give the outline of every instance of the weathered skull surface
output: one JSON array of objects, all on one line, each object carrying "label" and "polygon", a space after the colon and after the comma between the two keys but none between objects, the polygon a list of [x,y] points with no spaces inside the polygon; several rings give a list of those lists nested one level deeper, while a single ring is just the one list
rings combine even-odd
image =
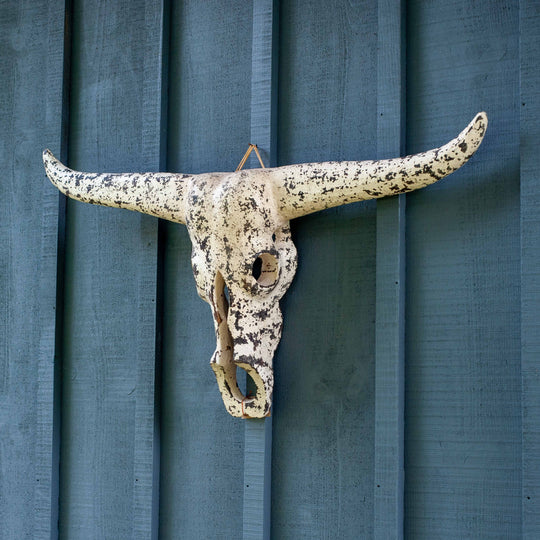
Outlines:
[{"label": "weathered skull surface", "polygon": [[[290,235],[289,222],[278,213],[270,172],[260,171],[261,176],[254,181],[249,170],[232,174],[213,175],[190,184],[187,193],[187,205],[186,222],[193,246],[192,265],[199,294],[212,308],[217,338],[217,347],[211,361],[227,410],[234,416],[262,417],[270,412],[273,383],[272,359],[281,335],[282,319],[278,302],[291,283],[296,269],[296,250]],[[248,399],[241,394],[236,382],[236,366],[246,370],[257,386],[256,397]]]},{"label": "weathered skull surface", "polygon": [[[65,167],[47,149],[43,155],[46,172],[51,181],[66,195],[83,202],[130,209],[187,225],[193,246],[192,265],[199,295],[211,306],[217,338],[216,349],[211,361],[226,408],[231,415],[239,417],[264,417],[270,413],[273,387],[272,359],[281,336],[282,320],[278,302],[291,284],[297,265],[296,250],[291,238],[289,223],[291,219],[334,206],[411,191],[428,185],[458,169],[472,156],[482,141],[487,125],[486,113],[479,113],[459,136],[444,146],[421,154],[381,161],[311,163],[267,169],[256,169],[227,173],[212,173],[193,175],[166,173],[97,174],[77,172]],[[237,385],[236,367],[246,370],[256,385],[256,396],[244,396]]]}]

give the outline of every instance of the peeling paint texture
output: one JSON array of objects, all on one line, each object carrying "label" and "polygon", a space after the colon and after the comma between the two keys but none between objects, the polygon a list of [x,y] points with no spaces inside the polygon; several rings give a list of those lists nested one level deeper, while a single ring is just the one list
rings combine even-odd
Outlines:
[{"label": "peeling paint texture", "polygon": [[[273,386],[273,357],[281,336],[282,322],[279,301],[291,284],[297,265],[297,255],[290,231],[289,220],[330,207],[412,191],[429,185],[458,169],[472,156],[481,143],[487,127],[487,115],[480,112],[458,137],[442,147],[407,157],[376,161],[311,163],[272,168],[192,175],[168,173],[93,174],[74,171],[64,166],[47,149],[43,154],[45,170],[52,183],[69,197],[88,203],[134,210],[186,225],[192,242],[192,266],[199,295],[211,306],[216,335],[216,349],[210,361],[216,376],[226,409],[233,416],[251,418],[268,416],[271,410]],[[256,385],[256,396],[244,396],[237,386],[236,367],[246,370]]]}]

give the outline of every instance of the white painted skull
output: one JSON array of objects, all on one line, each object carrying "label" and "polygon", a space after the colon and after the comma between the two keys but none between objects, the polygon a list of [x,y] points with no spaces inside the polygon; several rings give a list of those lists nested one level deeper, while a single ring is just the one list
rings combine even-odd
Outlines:
[{"label": "white painted skull", "polygon": [[[270,415],[273,387],[273,357],[281,336],[282,320],[278,302],[291,284],[297,265],[296,249],[291,238],[289,220],[334,206],[408,192],[428,185],[458,169],[472,156],[481,143],[487,127],[487,116],[480,112],[458,137],[442,147],[415,155],[379,161],[310,163],[273,168],[193,175],[162,173],[95,174],[74,171],[64,166],[47,149],[43,155],[46,172],[51,181],[66,195],[83,202],[130,209],[187,225],[192,244],[192,265],[199,295],[211,306],[216,333],[216,349],[211,361],[227,412],[236,417],[258,418]],[[237,386],[236,367],[246,370],[256,384],[255,396],[244,396]]]}]

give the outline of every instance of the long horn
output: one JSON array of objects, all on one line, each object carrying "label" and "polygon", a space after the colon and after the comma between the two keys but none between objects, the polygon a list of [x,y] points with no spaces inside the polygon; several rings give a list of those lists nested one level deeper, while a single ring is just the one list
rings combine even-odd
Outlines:
[{"label": "long horn", "polygon": [[186,220],[186,206],[185,199],[188,182],[194,176],[180,174],[155,172],[151,173],[87,173],[75,171],[70,169],[57,160],[49,150],[44,150],[43,159],[47,176],[58,189],[71,198],[84,202],[106,206],[123,208],[140,212],[172,221],[185,224]]},{"label": "long horn", "polygon": [[272,176],[277,193],[278,210],[284,219],[293,219],[324,209],[349,203],[403,193],[418,189],[433,183],[460,168],[475,152],[481,143],[487,128],[487,114],[481,111],[459,135],[444,146],[426,152],[399,158],[375,161],[356,161],[312,163],[286,166],[266,170]]}]

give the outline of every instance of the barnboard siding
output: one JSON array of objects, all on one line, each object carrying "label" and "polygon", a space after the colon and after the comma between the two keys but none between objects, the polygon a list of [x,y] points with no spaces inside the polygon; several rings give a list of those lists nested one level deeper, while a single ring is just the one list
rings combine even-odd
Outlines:
[{"label": "barnboard siding", "polygon": [[[185,225],[167,224],[165,228],[163,363],[160,535],[162,539],[190,538],[237,538],[242,537],[244,441],[244,424],[226,412],[209,362],[216,345],[211,308],[198,297],[190,264],[191,246]],[[235,170],[250,140],[250,115],[252,12],[250,4],[232,1],[193,2],[174,2],[171,8],[171,39],[170,58],[168,170],[189,173]]]},{"label": "barnboard siding", "polygon": [[[146,270],[140,279],[139,288],[138,341],[137,345],[137,395],[135,411],[134,467],[133,538],[150,538],[157,540],[159,531],[160,449],[159,443],[161,363],[160,341],[162,305],[163,298],[158,292],[163,286],[156,281],[162,277],[162,262],[161,255],[163,248],[155,220],[145,218],[148,223],[152,241],[146,247],[151,249],[145,254]],[[141,168],[163,171],[166,166],[167,125],[166,116],[167,109],[169,26],[169,0],[148,1],[144,1],[143,51],[143,62],[141,138]]]},{"label": "barnboard siding", "polygon": [[540,349],[540,318],[538,312],[540,304],[540,205],[539,157],[537,142],[540,135],[539,65],[540,27],[540,5],[528,2],[520,2],[520,141],[521,165],[521,294],[522,397],[522,460],[522,496],[523,518],[522,531],[524,540],[533,540],[540,537],[540,514],[539,510],[540,492],[540,371],[539,367]]},{"label": "barnboard siding", "polygon": [[[90,206],[69,200],[67,211],[63,393],[60,504],[60,537],[65,538],[147,538],[151,536],[154,489],[153,412],[154,404],[157,220],[134,213]],[[161,108],[161,64],[160,60],[161,4],[154,2],[85,2],[73,3],[73,35],[69,145],[69,165],[80,170],[158,170]],[[153,68],[149,67],[147,56],[153,59]]]},{"label": "barnboard siding", "polygon": [[[0,23],[0,114],[2,129],[0,148],[0,163],[3,173],[0,182],[0,494],[0,538],[49,538],[55,531],[51,518],[57,509],[54,498],[56,469],[53,457],[53,416],[57,251],[59,196],[43,176],[40,155],[42,145],[47,143],[59,154],[62,150],[62,95],[64,2],[34,2],[30,3],[2,2]],[[49,85],[46,92],[43,86],[45,81]]]},{"label": "barnboard siding", "polygon": [[[52,266],[41,272],[40,295],[50,301],[55,314],[53,323],[50,311],[43,316],[41,329],[48,328],[48,335],[40,340],[40,362],[38,378],[38,429],[39,445],[36,460],[42,468],[39,474],[39,491],[34,502],[34,537],[50,538],[54,540],[58,538],[61,427],[62,355],[63,323],[63,276],[64,264],[66,201],[54,188],[48,197],[43,197],[43,203],[46,214],[50,216],[50,224],[44,238],[49,237],[48,242],[42,242],[43,254]],[[47,52],[50,61],[55,62],[55,69],[50,69],[47,74],[46,147],[57,151],[63,160],[67,158],[67,141],[69,100],[70,46],[71,12],[66,2],[48,2],[48,15],[49,37]],[[53,274],[56,279],[56,288],[50,287]],[[48,178],[43,180],[48,186]],[[56,217],[56,225],[52,220]]]},{"label": "barnboard siding", "polygon": [[[54,534],[51,517],[56,512],[56,503],[53,497],[56,476],[53,455],[53,419],[56,282],[56,253],[58,230],[58,194],[43,177],[40,150],[45,141],[58,153],[62,150],[62,109],[63,35],[64,13],[63,2],[34,2],[28,5],[17,2],[2,2],[0,22],[0,117],[2,126],[0,164],[3,171],[0,188],[0,348],[0,537],[5,538],[44,538]],[[43,80],[51,86],[44,95]]]},{"label": "barnboard siding", "polygon": [[478,110],[486,110],[490,121],[486,139],[472,161],[457,173],[429,188],[407,195],[406,397],[405,405],[406,455],[405,533],[409,538],[519,538],[521,533],[521,483],[520,277],[518,103],[518,6],[516,2],[408,1],[407,152],[415,152],[440,143],[455,135]]},{"label": "barnboard siding", "polygon": [[[374,538],[384,540],[403,539],[404,450],[404,394],[405,268],[405,215],[406,195],[402,195],[377,201],[376,290],[375,393],[374,500]],[[383,159],[404,155],[405,137],[405,1],[379,1],[378,10],[377,109],[377,157]]]},{"label": "barnboard siding", "polygon": [[[0,1],[0,166],[0,407],[0,539],[57,538],[71,538],[265,538],[285,539],[456,538],[539,538],[540,380],[538,376],[539,264],[537,141],[540,14],[535,1],[407,0],[405,27],[397,28],[399,4],[388,0],[288,2],[257,0],[257,6],[241,1],[17,1]],[[209,306],[198,298],[190,265],[191,245],[185,228],[132,213],[69,202],[64,223],[64,202],[43,174],[40,151],[47,146],[72,166],[90,170],[168,170],[194,173],[235,168],[250,141],[261,144],[265,160],[274,156],[256,137],[272,142],[272,113],[277,111],[276,164],[339,159],[369,159],[425,150],[448,141],[481,109],[489,114],[489,129],[481,149],[461,171],[424,190],[407,195],[404,280],[404,206],[396,199],[350,205],[292,221],[299,258],[298,274],[282,302],[284,333],[275,358],[275,392],[271,423],[235,420],[225,412],[209,362],[216,343]],[[259,6],[280,11],[279,44],[270,57],[257,47],[268,40],[269,25],[258,23]],[[279,63],[278,108],[275,82],[262,69]],[[404,422],[400,354],[404,332]],[[405,291],[405,328],[395,324],[402,312]],[[63,225],[66,229],[65,278],[63,274]]]},{"label": "barnboard siding", "polygon": [[[373,505],[375,256],[375,205],[371,202],[330,210],[292,221],[293,238],[298,249],[299,266],[295,280],[282,301],[284,320],[283,338],[274,361],[276,380],[274,396],[272,476],[272,536],[279,539],[322,538],[368,538],[372,536]],[[323,1],[309,3],[294,1],[280,5],[278,164],[338,159],[367,159],[376,156],[376,36],[377,2],[348,3]]]},{"label": "barnboard siding", "polygon": [[[259,151],[265,158],[266,166],[275,167],[277,160],[277,94],[278,90],[277,71],[279,16],[278,10],[279,4],[277,0],[256,0],[253,5],[252,58],[251,91],[251,141],[258,146]],[[245,422],[243,534],[243,540],[269,540],[271,531],[271,467],[272,445],[272,417],[262,419],[252,419]],[[252,383],[252,388],[245,388],[253,393],[256,389]],[[246,376],[248,386],[253,382]],[[248,165],[253,166],[253,158]],[[257,162],[254,167],[261,167]]]}]

